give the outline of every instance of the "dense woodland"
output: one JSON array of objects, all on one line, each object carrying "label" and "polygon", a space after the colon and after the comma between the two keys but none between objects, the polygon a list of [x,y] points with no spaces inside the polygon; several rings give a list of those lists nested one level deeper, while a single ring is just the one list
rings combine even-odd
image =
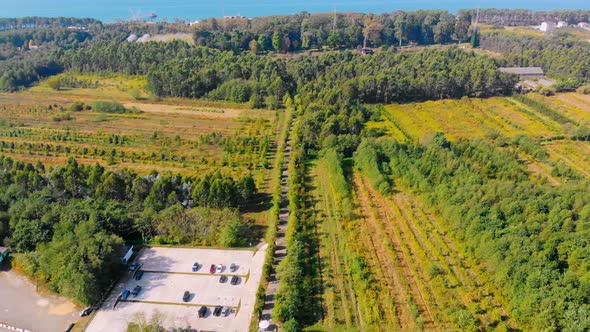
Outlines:
[{"label": "dense woodland", "polygon": [[242,246],[249,238],[248,226],[235,209],[248,202],[257,191],[252,177],[246,176],[237,180],[220,173],[209,174],[198,178],[189,178],[153,173],[148,176],[140,176],[125,170],[118,172],[107,171],[101,166],[84,166],[71,159],[62,167],[46,169],[43,164],[31,165],[0,157],[0,242],[11,247],[14,252],[23,254],[19,260],[28,273],[43,280],[50,289],[86,304],[96,303],[116,276],[120,268],[120,247],[127,241],[151,241],[159,243],[228,246]]}]

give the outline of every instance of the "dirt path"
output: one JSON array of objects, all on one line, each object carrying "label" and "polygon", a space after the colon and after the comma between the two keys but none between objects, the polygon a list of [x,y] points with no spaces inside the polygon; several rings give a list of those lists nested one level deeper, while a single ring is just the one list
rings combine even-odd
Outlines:
[{"label": "dirt path", "polygon": [[[286,240],[285,236],[289,217],[289,203],[287,195],[289,190],[288,181],[289,175],[288,168],[291,156],[291,138],[288,137],[285,149],[285,158],[282,166],[281,185],[281,204],[278,223],[278,228],[275,240],[276,247],[274,254],[274,259],[271,273],[269,277],[268,284],[266,291],[265,302],[260,320],[267,320],[272,322],[272,314],[275,304],[275,297],[279,287],[279,281],[277,278],[277,268],[281,261],[287,256]],[[289,136],[293,129],[295,122],[295,117],[287,122],[290,127],[287,134]]]},{"label": "dirt path", "polygon": [[[355,191],[362,209],[370,228],[369,232],[374,238],[371,243],[375,244],[384,243],[384,237],[389,239],[394,253],[396,262],[392,262],[393,257],[386,258],[381,254],[383,262],[389,262],[382,265],[389,273],[394,285],[393,289],[399,297],[396,301],[397,306],[400,310],[400,321],[402,329],[412,328],[415,323],[409,310],[408,305],[408,300],[412,299],[415,303],[419,313],[424,319],[424,329],[435,329],[436,325],[431,311],[418,284],[418,278],[410,266],[410,260],[402,245],[402,239],[396,234],[384,233],[377,224],[380,223],[379,219],[383,222],[390,223],[387,217],[380,212],[382,210],[380,206],[374,205],[375,201],[368,192],[364,190],[365,186],[360,176],[355,176],[353,182]],[[375,239],[378,235],[381,239]]]}]

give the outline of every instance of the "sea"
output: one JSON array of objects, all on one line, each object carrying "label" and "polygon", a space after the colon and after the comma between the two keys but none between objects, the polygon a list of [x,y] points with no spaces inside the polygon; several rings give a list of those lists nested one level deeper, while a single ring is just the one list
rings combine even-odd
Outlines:
[{"label": "sea", "polygon": [[310,0],[306,1],[302,0],[0,0],[0,18],[31,16],[54,17],[89,17],[98,19],[106,23],[135,18],[148,19],[153,12],[157,16],[156,20],[170,22],[175,20],[192,21],[213,17],[234,16],[238,15],[248,17],[289,14],[305,11],[312,13],[325,12],[348,12],[385,13],[400,10],[436,9],[447,10],[454,14],[458,9],[471,8],[524,8],[534,10],[573,9],[590,9],[590,0],[566,0],[562,1],[548,0],[489,0],[485,1],[455,0],[448,1],[434,0],[354,0],[346,1]]}]

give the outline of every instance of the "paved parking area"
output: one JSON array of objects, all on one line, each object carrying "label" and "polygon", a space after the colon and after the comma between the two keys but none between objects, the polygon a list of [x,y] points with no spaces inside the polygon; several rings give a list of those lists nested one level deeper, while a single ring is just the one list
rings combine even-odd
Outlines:
[{"label": "paved parking area", "polygon": [[[255,297],[262,271],[266,249],[266,245],[256,251],[248,250],[229,250],[155,247],[142,249],[136,260],[143,265],[144,276],[138,281],[132,279],[130,273],[123,278],[111,293],[86,330],[90,332],[115,331],[125,331],[128,323],[134,321],[139,313],[143,313],[148,319],[157,311],[161,316],[165,328],[191,327],[200,331],[247,331],[252,317],[255,301]],[[137,297],[130,296],[128,301],[120,301],[113,310],[113,306],[119,294],[125,289],[131,290],[137,285],[141,286],[142,290]],[[217,317],[211,314],[214,306],[227,306],[234,310],[226,317]],[[210,274],[209,269],[212,264],[222,264],[226,266],[222,273]],[[209,308],[205,318],[198,318],[198,309],[203,305]],[[239,276],[240,282],[236,285],[231,285],[230,280],[233,275]],[[182,298],[185,291],[189,291],[191,295],[189,302],[185,303]],[[192,272],[192,266],[197,261],[201,267],[197,272]],[[227,275],[229,279],[224,283],[219,282],[220,274]],[[229,268],[232,262],[239,267],[232,273]]]}]

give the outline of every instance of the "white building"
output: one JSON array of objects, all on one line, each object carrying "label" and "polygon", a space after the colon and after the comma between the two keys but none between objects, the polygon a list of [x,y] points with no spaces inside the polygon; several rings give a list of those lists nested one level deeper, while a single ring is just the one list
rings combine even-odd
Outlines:
[{"label": "white building", "polygon": [[127,42],[135,42],[138,38],[138,36],[134,34],[132,34],[127,38]]},{"label": "white building", "polygon": [[557,27],[557,25],[553,22],[543,22],[540,27],[540,30],[544,32],[550,32],[556,29]]},{"label": "white building", "polygon": [[588,29],[590,29],[590,27],[589,23],[585,22],[579,22],[578,25],[579,28]]},{"label": "white building", "polygon": [[559,21],[557,24],[557,28],[561,28],[568,27],[568,23],[564,21]]}]

